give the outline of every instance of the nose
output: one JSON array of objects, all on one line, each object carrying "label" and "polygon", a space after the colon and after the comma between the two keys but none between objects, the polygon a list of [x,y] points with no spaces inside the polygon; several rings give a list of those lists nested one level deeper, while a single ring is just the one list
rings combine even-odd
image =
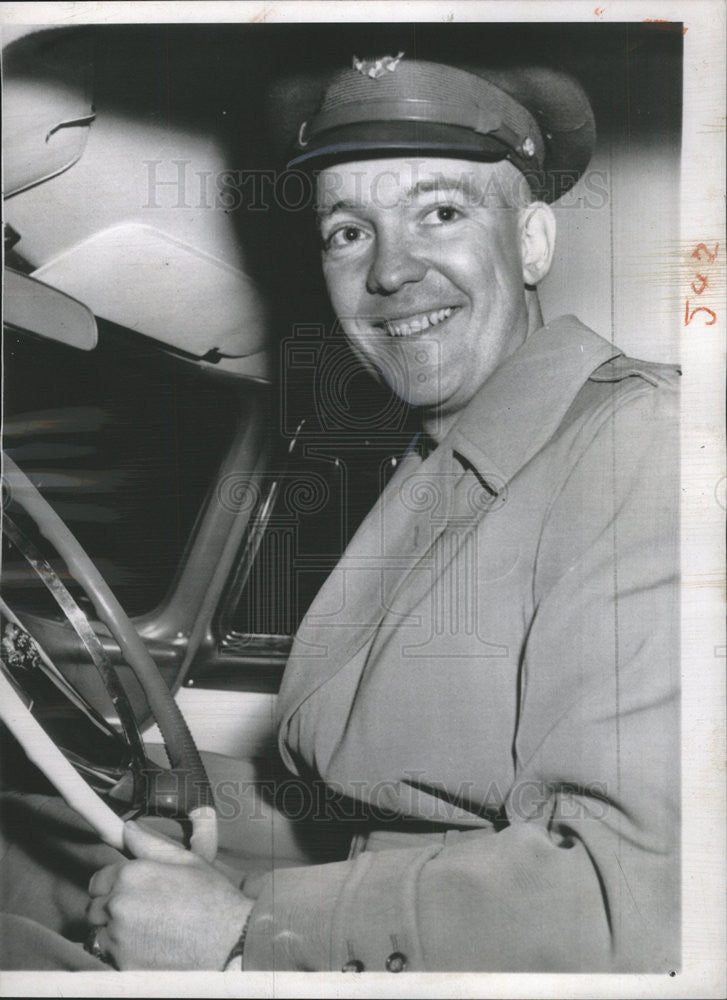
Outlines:
[{"label": "nose", "polygon": [[421,281],[427,272],[427,265],[413,250],[404,237],[398,231],[389,233],[380,233],[377,238],[375,252],[367,277],[367,289],[371,294],[390,295],[394,293],[405,284]]}]

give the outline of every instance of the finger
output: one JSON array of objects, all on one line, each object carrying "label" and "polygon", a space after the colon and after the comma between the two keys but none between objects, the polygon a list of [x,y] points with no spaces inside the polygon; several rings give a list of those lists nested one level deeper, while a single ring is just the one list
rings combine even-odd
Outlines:
[{"label": "finger", "polygon": [[116,958],[116,951],[114,943],[106,927],[100,927],[96,932],[95,937],[95,941],[103,961],[117,969],[119,968]]},{"label": "finger", "polygon": [[236,887],[240,887],[243,876],[242,872],[237,868],[230,865],[223,861],[218,857],[210,864],[214,869],[224,876]]},{"label": "finger", "polygon": [[173,841],[149,831],[132,821],[127,821],[124,825],[124,845],[136,858],[166,863],[188,864],[195,862],[195,856]]},{"label": "finger", "polygon": [[257,899],[262,891],[265,881],[271,874],[269,870],[259,870],[252,872],[244,878],[240,884],[240,888],[246,896],[253,899]]},{"label": "finger", "polygon": [[94,927],[101,927],[107,924],[109,917],[107,907],[109,896],[105,895],[92,898],[86,908],[86,916],[88,923]]},{"label": "finger", "polygon": [[99,896],[107,896],[111,891],[116,881],[122,863],[118,863],[101,869],[94,874],[89,881],[88,892],[92,897]]}]

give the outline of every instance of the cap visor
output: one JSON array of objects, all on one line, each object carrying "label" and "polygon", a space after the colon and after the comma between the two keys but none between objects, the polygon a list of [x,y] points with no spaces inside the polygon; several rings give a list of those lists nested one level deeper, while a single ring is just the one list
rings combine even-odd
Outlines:
[{"label": "cap visor", "polygon": [[336,163],[401,155],[467,159],[490,162],[505,159],[509,150],[497,139],[455,126],[416,122],[372,122],[343,126],[315,136],[288,161],[287,168],[322,168]]}]

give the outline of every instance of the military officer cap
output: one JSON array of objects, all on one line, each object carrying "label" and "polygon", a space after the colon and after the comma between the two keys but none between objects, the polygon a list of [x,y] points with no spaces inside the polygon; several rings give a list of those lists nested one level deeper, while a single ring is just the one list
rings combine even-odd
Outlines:
[{"label": "military officer cap", "polygon": [[[351,66],[337,73],[322,86],[296,81],[282,102],[301,110],[297,134],[289,151],[287,166],[291,169],[319,169],[341,162],[371,158],[413,155],[493,162],[506,159],[525,175],[535,196],[553,202],[574,185],[589,163],[595,142],[595,123],[590,103],[580,84],[567,74],[551,67],[497,68],[464,67],[407,58],[404,52],[368,60],[353,58]],[[310,108],[302,110],[312,91],[319,97]]]}]

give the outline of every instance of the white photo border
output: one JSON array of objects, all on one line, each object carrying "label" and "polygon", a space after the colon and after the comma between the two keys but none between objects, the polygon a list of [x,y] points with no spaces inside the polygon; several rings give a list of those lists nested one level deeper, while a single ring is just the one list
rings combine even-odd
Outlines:
[{"label": "white photo border", "polygon": [[[485,21],[602,22],[664,20],[684,22],[683,121],[680,206],[664,205],[664,211],[680,211],[679,286],[675,295],[679,317],[683,317],[694,270],[693,250],[701,243],[720,247],[715,274],[721,279],[709,304],[718,317],[712,325],[682,323],[682,626],[683,956],[678,975],[430,974],[343,976],[336,973],[250,973],[233,975],[204,973],[0,973],[0,996],[164,996],[187,997],[240,996],[577,998],[584,997],[718,997],[727,994],[725,970],[725,670],[727,655],[724,621],[725,515],[724,419],[726,302],[725,297],[725,23],[727,7],[722,0],[587,0],[414,0],[351,2],[261,0],[257,2],[163,3],[0,3],[0,20],[6,38],[24,24],[171,22]],[[664,280],[675,281],[673,267],[664,267]]]}]

